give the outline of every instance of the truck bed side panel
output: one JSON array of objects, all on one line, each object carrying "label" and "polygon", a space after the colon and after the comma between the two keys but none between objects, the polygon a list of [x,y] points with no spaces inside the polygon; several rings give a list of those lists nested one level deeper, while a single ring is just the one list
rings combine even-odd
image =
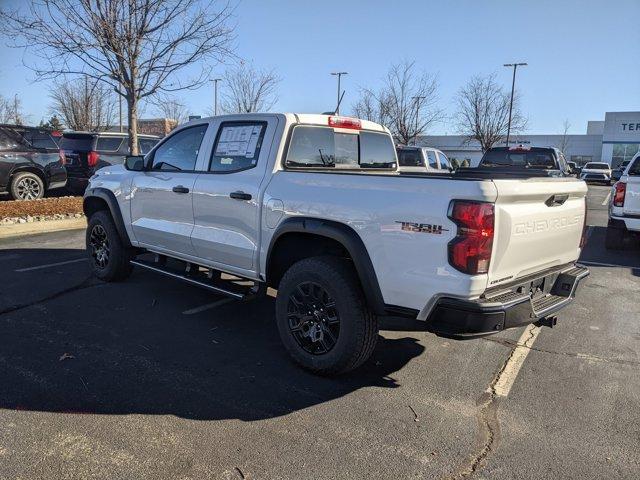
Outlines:
[{"label": "truck bed side panel", "polygon": [[[456,227],[446,216],[450,201],[455,198],[483,201],[494,201],[496,197],[494,184],[489,181],[453,181],[449,179],[416,178],[393,175],[381,175],[280,171],[275,173],[266,191],[264,202],[267,206],[264,215],[272,218],[269,205],[284,203],[279,221],[296,216],[331,220],[348,225],[361,237],[373,264],[386,304],[422,310],[429,299],[443,292],[453,296],[458,295],[466,297],[482,294],[487,285],[487,275],[471,277],[458,272],[449,265],[447,255],[447,243],[456,235]],[[267,252],[277,225],[267,220],[265,224],[261,255],[261,271],[265,271]]]}]

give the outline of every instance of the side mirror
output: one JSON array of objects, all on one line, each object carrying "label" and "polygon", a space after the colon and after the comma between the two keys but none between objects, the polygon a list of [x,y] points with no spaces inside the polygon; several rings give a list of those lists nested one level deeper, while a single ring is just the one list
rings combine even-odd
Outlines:
[{"label": "side mirror", "polygon": [[134,171],[143,171],[145,166],[144,160],[144,156],[140,155],[132,156],[130,155],[126,157],[124,165],[127,170]]}]

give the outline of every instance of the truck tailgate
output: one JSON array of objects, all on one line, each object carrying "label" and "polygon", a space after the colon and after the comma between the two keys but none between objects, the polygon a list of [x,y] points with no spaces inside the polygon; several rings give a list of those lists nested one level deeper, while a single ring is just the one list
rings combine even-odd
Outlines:
[{"label": "truck tailgate", "polygon": [[525,180],[494,180],[498,193],[495,205],[495,233],[493,251],[488,278],[488,288],[528,275],[577,260],[580,253],[580,245],[586,214],[586,205],[585,200],[587,189],[585,182],[570,178],[532,178]]},{"label": "truck tailgate", "polygon": [[628,175],[626,182],[626,191],[623,209],[625,215],[640,215],[640,176],[636,175]]}]

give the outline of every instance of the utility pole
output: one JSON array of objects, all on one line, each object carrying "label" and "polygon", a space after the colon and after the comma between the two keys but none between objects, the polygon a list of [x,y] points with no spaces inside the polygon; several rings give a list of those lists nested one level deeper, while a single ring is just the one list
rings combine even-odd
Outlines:
[{"label": "utility pole", "polygon": [[349,73],[345,71],[340,71],[342,72],[331,72],[331,75],[336,76],[338,77],[337,88],[337,106],[335,112],[337,114],[339,114],[339,110],[341,101],[342,100],[341,95],[341,77],[342,75],[346,75]]},{"label": "utility pole", "polygon": [[416,104],[416,122],[415,127],[414,142],[414,146],[417,145],[417,139],[419,124],[419,111],[420,101],[426,98],[425,96],[413,96],[415,97],[410,97],[413,99]]},{"label": "utility pole", "polygon": [[509,147],[510,133],[511,128],[512,112],[515,85],[516,71],[518,66],[527,66],[527,63],[521,62],[523,63],[517,63],[505,64],[502,66],[509,67],[513,67],[513,73],[511,93],[509,110],[508,129],[507,135],[506,146]]},{"label": "utility pole", "polygon": [[216,78],[211,80],[214,84],[214,116],[218,116],[218,82],[222,80],[221,78]]}]

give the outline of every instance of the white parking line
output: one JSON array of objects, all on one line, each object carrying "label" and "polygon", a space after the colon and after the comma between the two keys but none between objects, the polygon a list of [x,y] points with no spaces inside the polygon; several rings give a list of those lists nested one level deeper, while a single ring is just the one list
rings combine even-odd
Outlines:
[{"label": "white parking line", "polygon": [[185,315],[191,315],[225,304],[236,299],[230,298],[226,298],[217,301],[187,310],[181,312]]},{"label": "white parking line", "polygon": [[529,353],[532,346],[540,332],[541,328],[532,324],[527,327],[518,340],[517,345],[498,377],[493,390],[497,396],[507,397],[525,360]]},{"label": "white parking line", "polygon": [[611,191],[609,191],[605,199],[602,203],[601,205],[604,206],[608,204],[611,196]]},{"label": "white parking line", "polygon": [[16,269],[15,272],[24,272],[42,269],[63,265],[80,262],[86,261],[86,258],[81,258],[79,259],[71,260],[67,261],[59,262],[54,263],[24,268],[20,269]]}]

